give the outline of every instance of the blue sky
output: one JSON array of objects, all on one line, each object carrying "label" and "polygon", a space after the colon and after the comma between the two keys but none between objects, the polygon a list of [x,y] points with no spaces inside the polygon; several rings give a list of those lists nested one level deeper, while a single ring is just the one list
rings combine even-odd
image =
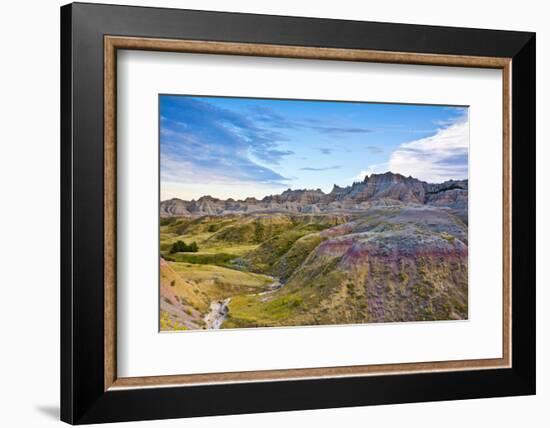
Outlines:
[{"label": "blue sky", "polygon": [[467,178],[469,133],[468,108],[440,106],[239,98],[160,95],[160,112],[161,200],[176,197],[189,200],[208,195],[220,198],[240,199],[249,196],[260,197],[281,192],[288,188],[319,188],[329,193],[334,183],[345,187],[369,174],[390,171],[432,182]]}]

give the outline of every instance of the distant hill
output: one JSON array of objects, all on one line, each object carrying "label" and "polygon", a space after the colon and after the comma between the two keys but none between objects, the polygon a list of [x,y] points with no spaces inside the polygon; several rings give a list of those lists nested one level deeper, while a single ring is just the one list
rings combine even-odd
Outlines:
[{"label": "distant hill", "polygon": [[206,196],[190,201],[175,198],[160,202],[160,217],[174,217],[274,212],[314,213],[360,211],[375,205],[390,205],[398,203],[436,206],[448,208],[467,223],[468,196],[468,180],[451,180],[437,184],[429,183],[413,178],[390,172],[381,174],[367,175],[364,180],[345,187],[334,186],[331,192],[327,194],[319,189],[311,189],[287,190],[280,194],[267,196],[262,199],[248,198],[241,200],[228,199],[224,200]]}]

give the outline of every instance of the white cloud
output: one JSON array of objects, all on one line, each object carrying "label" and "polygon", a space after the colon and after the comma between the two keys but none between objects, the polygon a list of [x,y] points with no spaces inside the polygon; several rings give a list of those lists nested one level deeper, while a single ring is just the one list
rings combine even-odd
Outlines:
[{"label": "white cloud", "polygon": [[383,173],[389,171],[389,167],[388,163],[378,163],[380,164],[376,164],[370,165],[366,168],[368,169],[361,170],[358,175],[352,178],[353,181],[363,181],[365,177],[365,176],[369,176],[372,174],[376,174]]},{"label": "white cloud", "polygon": [[467,178],[468,172],[469,125],[466,118],[461,118],[461,120],[439,130],[432,136],[402,144],[391,154],[387,168],[393,172],[417,178],[432,183],[442,182],[451,179],[460,179]]}]

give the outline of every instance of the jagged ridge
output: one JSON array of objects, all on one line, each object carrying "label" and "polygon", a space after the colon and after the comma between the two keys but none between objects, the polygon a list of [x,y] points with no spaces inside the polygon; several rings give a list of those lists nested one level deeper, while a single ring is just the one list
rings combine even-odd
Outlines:
[{"label": "jagged ridge", "polygon": [[278,195],[270,195],[259,200],[255,198],[247,198],[243,200],[235,200],[231,198],[224,200],[215,198],[211,196],[204,196],[196,200],[188,201],[176,198],[160,202],[160,217],[218,215],[283,211],[284,212],[312,213],[321,212],[363,210],[371,206],[373,202],[379,203],[396,202],[411,204],[425,204],[451,208],[457,212],[461,218],[466,219],[468,192],[468,180],[451,180],[438,184],[428,183],[412,177],[408,177],[390,172],[381,174],[373,174],[367,177],[361,182],[356,182],[349,186],[343,187],[335,185],[330,193],[326,194],[320,189],[303,189],[293,190],[289,189]]}]

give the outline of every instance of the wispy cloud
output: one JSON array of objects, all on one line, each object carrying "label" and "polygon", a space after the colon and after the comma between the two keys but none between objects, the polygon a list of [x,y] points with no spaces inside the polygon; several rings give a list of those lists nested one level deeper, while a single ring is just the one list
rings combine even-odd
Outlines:
[{"label": "wispy cloud", "polygon": [[304,167],[300,168],[300,170],[305,171],[321,171],[336,170],[341,168],[341,166],[339,165],[333,165],[335,166],[321,167]]},{"label": "wispy cloud", "polygon": [[294,129],[301,126],[299,122],[279,113],[272,109],[268,107],[260,106],[253,106],[249,108],[251,114],[251,118],[258,122],[269,126],[274,128],[285,129]]},{"label": "wispy cloud", "polygon": [[[208,181],[223,183],[255,182],[260,184],[285,185],[290,180],[274,170],[288,157],[296,153],[284,146],[293,130],[309,130],[325,135],[343,138],[347,135],[353,135],[372,132],[367,128],[342,126],[337,123],[329,126],[314,118],[300,117],[290,117],[271,108],[259,105],[251,105],[247,110],[241,111],[225,109],[208,101],[190,97],[162,96],[161,103],[161,176],[163,181],[178,182],[194,181],[199,177],[208,177]],[[301,168],[302,171],[325,171],[339,169],[341,166],[334,165],[329,167],[315,168]],[[325,155],[332,155],[335,151],[329,147],[320,147],[319,152]]]},{"label": "wispy cloud", "polygon": [[[276,165],[293,152],[279,148],[280,142],[286,141],[285,135],[267,127],[263,127],[243,114],[217,107],[207,102],[190,98],[169,96],[161,98],[161,114],[162,120],[160,141],[161,147],[161,180],[176,182],[195,181],[199,176],[206,177],[211,181],[226,182],[251,182],[282,185],[286,178],[265,165]],[[254,158],[261,161],[264,165],[257,163]]]},{"label": "wispy cloud", "polygon": [[360,127],[338,126],[329,126],[321,125],[322,122],[314,118],[303,118],[300,120],[293,119],[279,113],[268,107],[260,106],[254,106],[250,108],[252,116],[255,120],[270,126],[270,127],[289,130],[296,129],[310,129],[326,135],[364,134],[374,132],[372,129]]},{"label": "wispy cloud", "polygon": [[329,135],[342,134],[361,134],[370,133],[374,131],[372,129],[356,127],[333,126],[329,127],[323,126],[314,126],[311,128],[323,134]]},{"label": "wispy cloud", "polygon": [[317,150],[321,153],[325,155],[329,155],[333,153],[333,149],[329,148],[317,148]]},{"label": "wispy cloud", "polygon": [[433,135],[401,144],[391,154],[387,162],[373,164],[362,170],[353,178],[360,181],[366,176],[375,173],[383,173],[389,171],[407,176],[412,176],[421,180],[434,183],[441,182],[451,179],[462,179],[468,177],[469,126],[467,112],[462,109],[464,114],[451,120],[441,122],[441,126]]},{"label": "wispy cloud", "polygon": [[458,121],[440,129],[432,136],[402,144],[391,155],[388,164],[390,170],[415,177],[430,182],[440,182],[450,179],[468,178],[468,170],[469,125],[467,120],[461,117]]},{"label": "wispy cloud", "polygon": [[371,154],[380,154],[384,153],[384,150],[381,148],[377,146],[372,146],[366,146],[365,149]]}]

